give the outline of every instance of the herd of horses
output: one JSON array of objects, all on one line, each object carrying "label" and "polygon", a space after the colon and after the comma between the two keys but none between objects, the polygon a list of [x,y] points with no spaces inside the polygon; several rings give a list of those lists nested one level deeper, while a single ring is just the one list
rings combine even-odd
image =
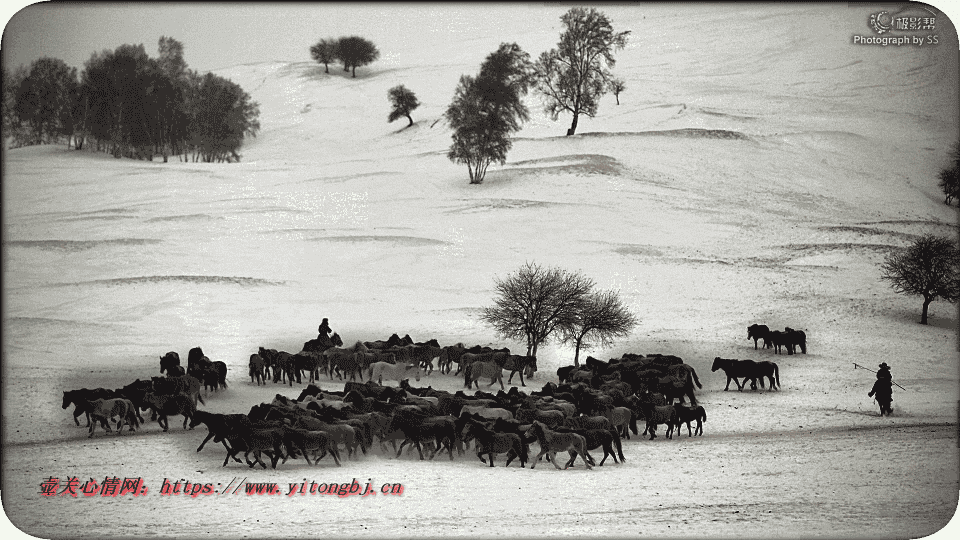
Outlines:
[{"label": "herd of horses", "polygon": [[[545,457],[559,469],[556,453],[568,452],[564,468],[572,466],[579,457],[587,468],[597,465],[589,450],[604,449],[600,466],[611,456],[616,463],[623,461],[622,439],[639,434],[638,421],[646,421],[643,434],[654,440],[661,425],[670,439],[686,423],[689,437],[702,435],[707,412],[697,402],[694,389],[702,387],[695,369],[676,356],[627,354],[605,362],[589,356],[582,366],[565,366],[557,369],[558,383],[547,382],[540,390],[527,393],[514,386],[506,393],[501,379],[505,369],[528,379],[537,371],[535,358],[487,347],[441,346],[434,340],[416,344],[409,336],[342,347],[342,340],[335,334],[330,338],[307,341],[299,354],[261,348],[250,359],[251,384],[300,382],[308,372],[310,383],[296,400],[277,394],[273,402],[254,405],[248,413],[219,414],[197,409],[203,383],[207,393],[226,388],[226,364],[209,360],[198,347],[191,350],[184,370],[175,351],[161,357],[160,369],[167,376],[136,381],[118,390],[88,389],[64,391],[63,408],[75,403],[74,422],[86,412],[90,438],[97,424],[112,432],[110,421],[116,420],[118,435],[125,424],[133,432],[145,422],[139,411],[150,411],[163,430],[169,431],[169,416],[183,415],[183,429],[206,425],[209,433],[197,449],[199,453],[210,440],[222,444],[227,453],[222,466],[234,461],[265,468],[264,454],[273,466],[301,456],[313,466],[328,454],[339,467],[344,453],[348,459],[367,453],[377,442],[384,453],[389,443],[399,458],[406,446],[417,450],[421,459],[433,459],[437,453],[464,455],[472,441],[478,460],[493,467],[495,455],[506,454],[506,465],[517,459],[521,467]],[[747,383],[779,389],[779,368],[774,362],[716,358],[711,371],[724,370],[728,386],[732,379],[741,392]],[[465,390],[478,387],[474,395],[411,386],[410,378],[419,381],[422,373],[432,373],[436,361],[438,372],[463,376]],[[315,385],[321,374],[344,381],[344,391],[324,391]],[[477,382],[483,377],[501,385],[497,394],[481,391]],[[541,452],[531,461],[529,447],[535,441]],[[755,325],[748,328],[748,337],[762,336]],[[805,341],[795,342],[805,353]],[[396,380],[397,386],[383,385]]]},{"label": "herd of horses", "polygon": [[434,338],[417,344],[408,334],[401,338],[395,333],[388,340],[370,341],[357,341],[352,347],[343,347],[343,341],[336,332],[331,337],[322,336],[304,343],[301,352],[291,353],[262,347],[249,358],[249,374],[252,383],[260,385],[271,379],[276,383],[301,384],[305,377],[310,384],[320,380],[321,372],[331,380],[336,376],[338,380],[363,381],[365,374],[367,379],[400,381],[412,377],[419,382],[421,376],[432,374],[435,369],[442,374],[449,374],[457,366],[455,374],[464,376],[465,387],[479,386],[479,379],[490,378],[490,386],[498,382],[503,390],[502,372],[509,371],[508,384],[512,382],[513,376],[519,373],[521,386],[525,386],[524,375],[531,377],[537,370],[536,357],[510,354],[509,349],[494,349],[482,346],[466,347],[462,343],[442,348]]},{"label": "herd of horses", "polygon": [[766,325],[753,324],[747,328],[748,332],[748,339],[752,339],[755,344],[755,350],[758,350],[758,341],[763,340],[765,349],[773,348],[775,353],[778,354],[785,350],[788,355],[794,355],[798,346],[802,353],[806,355],[806,336],[804,332],[787,327],[782,331],[772,330]]}]

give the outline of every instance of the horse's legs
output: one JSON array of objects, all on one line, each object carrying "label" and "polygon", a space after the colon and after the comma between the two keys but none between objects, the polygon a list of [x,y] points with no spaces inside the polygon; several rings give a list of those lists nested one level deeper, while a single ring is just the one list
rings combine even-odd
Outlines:
[{"label": "horse's legs", "polygon": [[583,451],[583,459],[588,469],[592,469],[592,464],[595,464],[596,462],[592,456],[590,455],[588,450],[584,444]]},{"label": "horse's legs", "polygon": [[515,459],[519,458],[519,456],[513,448],[512,448],[508,451],[507,455],[507,459],[505,465],[505,467],[509,467],[510,463]]},{"label": "horse's legs", "polygon": [[536,463],[544,456],[548,452],[544,449],[541,449],[540,453],[537,456],[531,463],[531,470],[535,468]]},{"label": "horse's legs", "polygon": [[[613,455],[612,450],[610,447],[609,443],[604,443],[603,445],[604,455],[599,464],[601,467],[609,455]],[[616,463],[616,457],[614,454],[614,460]]]}]

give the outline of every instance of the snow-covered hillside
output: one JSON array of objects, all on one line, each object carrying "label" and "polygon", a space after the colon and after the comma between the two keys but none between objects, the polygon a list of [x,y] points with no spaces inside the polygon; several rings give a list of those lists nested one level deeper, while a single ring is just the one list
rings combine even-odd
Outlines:
[{"label": "snow-covered hillside", "polygon": [[[879,279],[878,265],[887,254],[925,232],[956,235],[956,208],[945,206],[935,180],[958,133],[957,35],[944,17],[939,48],[852,46],[851,35],[866,33],[869,10],[842,5],[736,6],[603,6],[617,30],[633,31],[613,70],[628,84],[619,101],[604,96],[597,118],[581,118],[577,136],[564,137],[570,117],[553,122],[542,113],[538,95],[528,96],[532,119],[518,135],[505,165],[492,167],[483,185],[469,185],[466,169],[447,160],[450,132],[441,119],[461,74],[473,74],[500,42],[516,42],[534,57],[556,43],[565,6],[416,6],[382,6],[384,25],[365,34],[382,50],[382,59],[350,76],[335,65],[327,75],[306,53],[316,36],[305,36],[304,57],[235,66],[217,71],[242,86],[260,105],[261,134],[245,144],[238,165],[131,161],[51,146],[4,151],[3,207],[4,293],[3,334],[5,467],[33,452],[59,459],[55,441],[85,437],[60,407],[61,390],[157,375],[160,354],[197,347],[230,367],[228,396],[211,397],[211,411],[240,412],[284,389],[256,390],[244,376],[248,357],[261,346],[297,352],[325,316],[347,343],[408,334],[418,341],[523,346],[500,340],[475,317],[492,300],[494,282],[528,261],[584,272],[602,288],[616,288],[641,324],[611,349],[587,351],[603,360],[628,352],[677,354],[698,371],[711,418],[706,435],[875,426],[875,406],[866,395],[873,376],[852,366],[889,363],[900,385],[891,424],[956,423],[958,397],[957,310],[935,302],[930,326],[918,326],[920,301],[897,295]],[[783,392],[748,396],[721,392],[725,378],[709,369],[715,356],[780,362]],[[18,465],[4,474],[4,505],[10,519],[27,515],[27,532],[48,536],[65,532],[39,520],[36,488],[44,471]],[[160,438],[155,425],[128,439],[149,455],[170,440],[190,452],[182,464],[124,465],[133,475],[182,475],[197,468],[222,477],[218,453],[193,455],[190,440]],[[806,330],[810,354],[790,357],[754,350],[744,328],[754,322]],[[951,516],[955,483],[932,495],[904,496],[903,507],[929,496],[947,509],[890,525],[906,535],[929,534]],[[633,441],[627,476],[604,469],[576,480],[597,497],[607,482],[643,482],[645,441]],[[445,482],[500,483],[469,456],[443,468],[404,462]],[[408,129],[404,120],[388,125],[387,90],[400,83],[415,92],[422,104]],[[851,534],[863,525],[838,512],[819,521],[814,512],[785,533]],[[538,388],[572,359],[572,349],[554,342],[540,349]],[[102,455],[83,439],[67,443],[78,457],[52,468],[85,476]],[[549,519],[535,519],[529,535],[617,534],[616,529],[553,528]],[[191,533],[235,536],[263,531],[248,525]],[[355,460],[333,475],[367,477],[364,463]],[[435,375],[422,385],[457,390],[453,377]],[[492,527],[459,534],[521,534],[524,529]],[[873,492],[842,491],[867,511]],[[691,491],[676,492],[676,504],[707,504]],[[955,480],[958,459],[933,451]],[[70,533],[111,534],[85,521]],[[771,529],[736,530],[732,525],[721,534],[760,534]],[[292,526],[276,524],[277,535],[298,534]],[[57,507],[68,524],[73,501]],[[354,534],[390,535],[407,533],[378,529]],[[751,450],[732,439],[732,456]],[[141,534],[131,524],[114,534]],[[810,487],[802,476],[793,494]]]}]

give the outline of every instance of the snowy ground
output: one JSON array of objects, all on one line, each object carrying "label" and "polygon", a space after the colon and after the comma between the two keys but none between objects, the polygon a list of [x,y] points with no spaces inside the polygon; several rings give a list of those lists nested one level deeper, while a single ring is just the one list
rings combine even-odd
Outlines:
[{"label": "snowy ground", "polygon": [[[957,510],[958,319],[955,307],[935,302],[929,327],[918,325],[920,301],[895,295],[879,278],[878,265],[888,253],[926,232],[956,235],[956,209],[944,205],[934,179],[957,135],[957,42],[951,27],[938,49],[853,47],[850,35],[866,33],[870,9],[841,6],[603,7],[618,29],[634,30],[615,71],[628,82],[619,106],[607,95],[595,119],[581,119],[578,136],[563,138],[570,117],[551,123],[531,95],[532,120],[520,133],[505,165],[493,167],[483,185],[469,186],[465,168],[446,160],[450,133],[440,119],[460,75],[476,73],[483,58],[503,41],[515,41],[534,56],[556,42],[563,7],[471,7],[450,20],[496,21],[496,27],[461,25],[450,35],[413,16],[404,31],[421,38],[414,45],[393,34],[371,35],[384,57],[353,79],[300,58],[220,70],[260,102],[262,131],[233,165],[128,161],[56,147],[15,149],[4,153],[3,506],[11,522],[39,537],[115,536],[254,537],[320,536],[427,537],[451,536],[920,537],[939,531]],[[581,271],[603,288],[615,288],[642,321],[630,337],[592,355],[606,359],[628,352],[677,354],[698,371],[708,417],[703,437],[625,441],[627,462],[590,470],[487,468],[471,456],[425,462],[375,453],[343,464],[291,462],[269,471],[222,463],[222,449],[194,452],[207,430],[161,432],[155,423],[135,434],[87,436],[59,406],[63,390],[117,386],[158,374],[159,355],[196,346],[230,366],[229,389],[209,398],[206,410],[242,413],[279,392],[295,398],[302,387],[254,386],[244,375],[248,356],[262,346],[297,352],[324,316],[347,343],[410,334],[415,340],[507,345],[476,319],[477,309],[491,303],[494,276],[505,276],[527,261]],[[220,493],[244,479],[251,482],[342,482],[403,483],[401,497],[245,496]],[[781,392],[723,392],[723,374],[709,371],[713,357],[774,360],[780,365]],[[41,497],[40,483],[49,478],[142,477],[150,491],[144,497]],[[752,322],[806,330],[809,354],[784,357],[754,350],[744,328]],[[880,418],[868,392],[874,377],[852,363],[872,368],[887,361],[898,384],[892,418]],[[410,129],[387,123],[387,88],[403,83],[423,102]],[[572,359],[572,349],[554,343],[540,350],[540,372],[527,389],[539,388]],[[164,478],[212,484],[217,495],[160,496]],[[460,380],[435,374],[419,383],[456,391]]]}]

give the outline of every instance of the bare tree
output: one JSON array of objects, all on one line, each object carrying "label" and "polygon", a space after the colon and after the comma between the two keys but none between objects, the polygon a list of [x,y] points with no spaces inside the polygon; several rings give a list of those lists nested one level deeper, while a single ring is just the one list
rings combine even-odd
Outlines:
[{"label": "bare tree", "polygon": [[608,18],[602,13],[592,8],[574,7],[560,18],[566,30],[561,34],[558,48],[542,53],[536,64],[536,88],[546,99],[545,110],[555,121],[561,112],[570,112],[573,116],[571,127],[567,131],[567,136],[575,134],[580,114],[595,117],[600,97],[606,92],[611,75],[609,71],[615,64],[614,51],[624,48],[630,31],[615,33]]},{"label": "bare tree", "polygon": [[539,345],[546,343],[551,335],[561,328],[572,326],[594,284],[592,280],[576,272],[571,272],[558,268],[545,268],[529,262],[506,278],[495,280],[496,298],[492,307],[482,308],[481,320],[493,327],[498,335],[507,339],[525,340],[527,347],[527,355],[536,357]]},{"label": "bare tree", "polygon": [[608,86],[610,91],[615,95],[617,104],[618,105],[620,104],[619,99],[619,94],[623,92],[626,88],[625,82],[622,79],[616,78],[609,80]]},{"label": "bare tree", "polygon": [[890,282],[895,291],[902,294],[923,296],[922,312],[920,324],[928,324],[928,305],[938,298],[953,303],[960,301],[960,253],[954,241],[948,238],[929,234],[921,237],[903,251],[890,255],[881,266],[882,273],[881,279]]},{"label": "bare tree", "polygon": [[592,344],[587,342],[587,339],[596,340],[596,344],[602,347],[607,347],[611,345],[614,338],[627,336],[638,322],[635,316],[627,310],[616,291],[609,290],[587,294],[580,308],[575,314],[572,324],[561,329],[564,342],[573,343],[575,347],[574,365],[579,366],[579,350],[592,348]]}]

